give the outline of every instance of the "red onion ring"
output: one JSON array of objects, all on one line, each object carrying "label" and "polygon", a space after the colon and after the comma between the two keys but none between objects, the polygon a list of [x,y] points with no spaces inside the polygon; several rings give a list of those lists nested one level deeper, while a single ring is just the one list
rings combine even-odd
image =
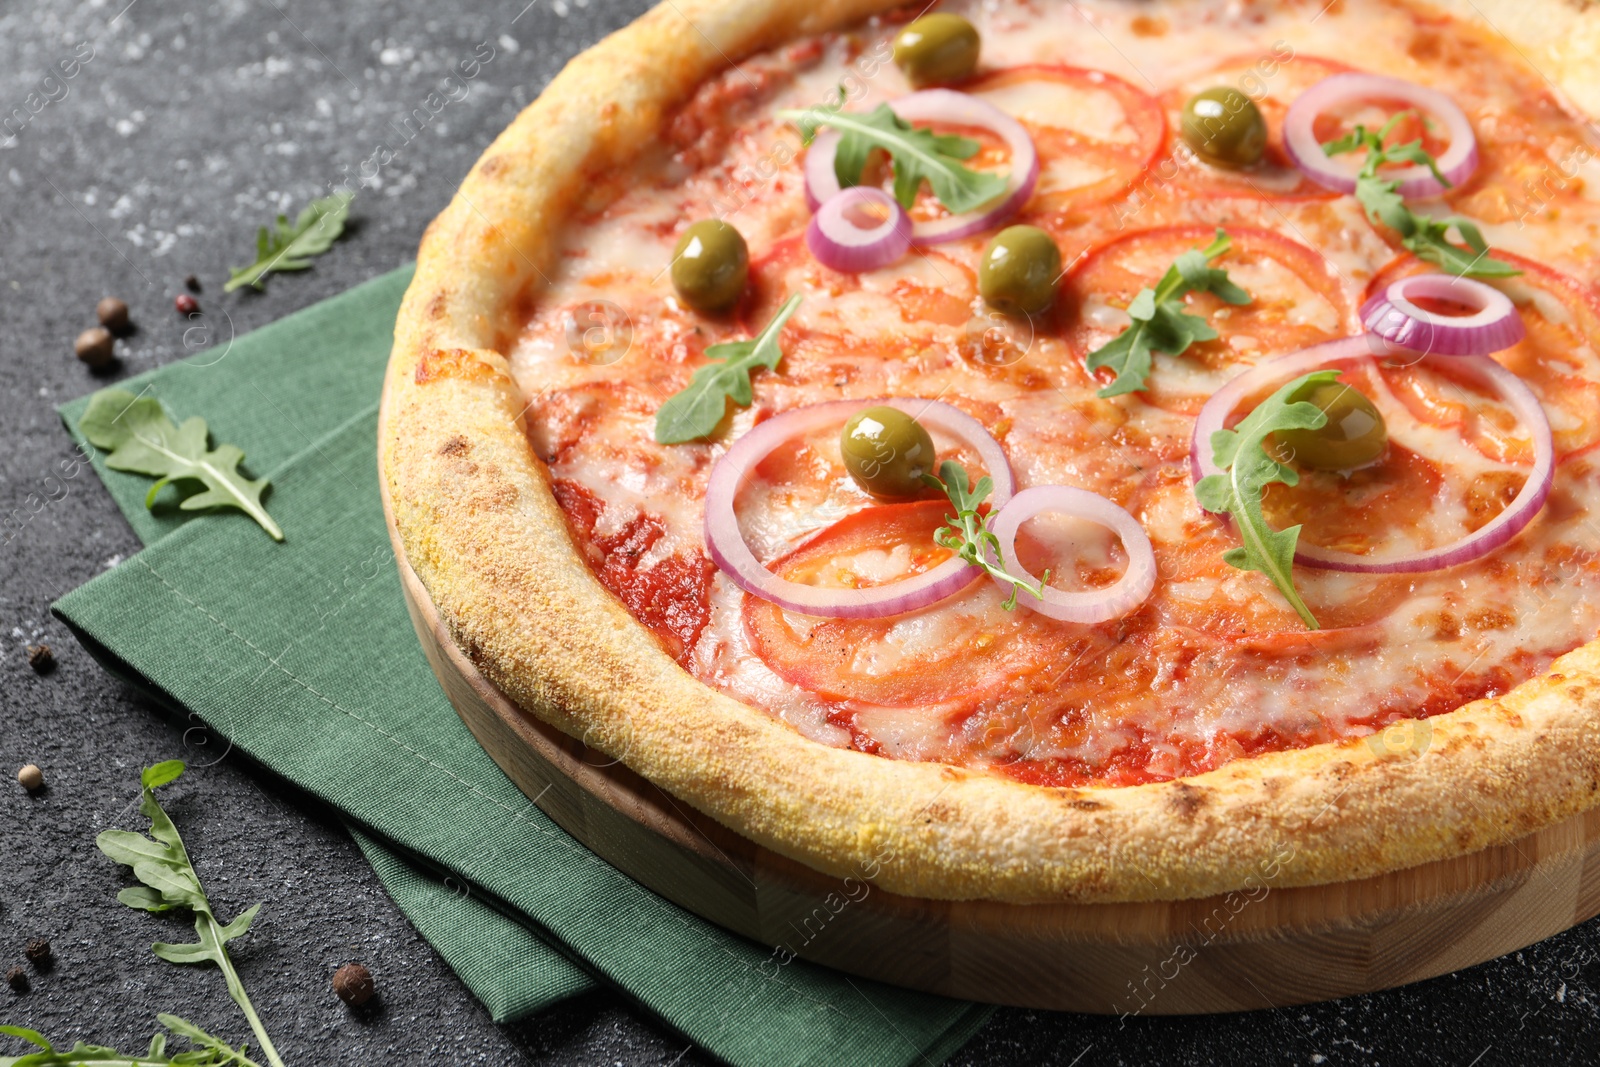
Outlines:
[{"label": "red onion ring", "polygon": [[[860,186],[842,190],[818,208],[806,229],[806,244],[819,263],[833,270],[852,273],[873,270],[898,261],[911,247],[912,222],[909,216],[890,194],[878,187]],[[883,219],[876,225],[866,229],[857,223],[863,208],[881,210]]]},{"label": "red onion ring", "polygon": [[[1449,147],[1435,162],[1450,185],[1459,185],[1470,177],[1479,163],[1478,145],[1469,120],[1460,107],[1445,94],[1398,78],[1355,72],[1331,75],[1299,94],[1289,109],[1283,125],[1284,148],[1298,168],[1318,184],[1342,193],[1352,193],[1356,186],[1356,175],[1324,151],[1313,130],[1315,119],[1338,104],[1374,99],[1400,99],[1443,121],[1450,135]],[[1445,188],[1424,165],[1416,164],[1393,172],[1385,172],[1385,177],[1399,182],[1398,192],[1404,198],[1436,197]]]},{"label": "red onion ring", "polygon": [[[1553,483],[1555,460],[1552,430],[1539,401],[1518,377],[1487,356],[1448,357],[1452,369],[1464,370],[1498,391],[1532,433],[1535,457],[1534,465],[1518,495],[1489,523],[1462,539],[1441,547],[1385,561],[1300,543],[1294,559],[1299,564],[1322,569],[1371,574],[1417,573],[1451,567],[1482,557],[1509,541],[1528,524],[1543,507]],[[1296,377],[1329,363],[1372,357],[1371,341],[1366,335],[1329,342],[1258,365],[1230,380],[1207,402],[1196,421],[1190,455],[1192,473],[1196,483],[1204,476],[1225,473],[1211,461],[1210,439],[1246,395],[1269,385]]]},{"label": "red onion ring", "polygon": [[[1388,342],[1418,352],[1444,356],[1486,355],[1509,348],[1525,337],[1525,328],[1512,300],[1494,287],[1472,279],[1437,273],[1428,273],[1398,279],[1366,302],[1359,314],[1367,329]],[[1413,302],[1416,297],[1447,300],[1477,309],[1467,316],[1445,315],[1427,311]]]},{"label": "red onion ring", "polygon": [[977,420],[949,404],[917,397],[827,402],[788,411],[764,421],[734,442],[711,470],[705,501],[705,536],[712,561],[740,588],[790,611],[815,616],[839,618],[877,618],[909,612],[937,602],[968,586],[982,571],[956,556],[925,573],[884,585],[862,589],[830,589],[788,581],[771,572],[752,554],[740,531],[734,509],[736,494],[748,475],[767,456],[800,435],[830,425],[841,426],[850,415],[866,406],[888,405],[913,416],[929,428],[954,436],[977,451],[994,486],[991,504],[999,509],[1012,499],[1014,480],[1008,459],[998,442]]},{"label": "red onion ring", "polygon": [[[902,120],[914,123],[935,122],[987,128],[1005,140],[1011,153],[1011,169],[1007,190],[987,207],[963,214],[926,222],[914,223],[911,243],[921,247],[960,239],[989,229],[1021,208],[1031,195],[1040,175],[1038,152],[1023,125],[988,102],[967,94],[947,89],[931,89],[909,94],[889,103],[891,108]],[[824,130],[814,139],[807,152],[803,170],[808,203],[814,211],[837,195],[841,188],[834,166],[840,134],[833,130]]]},{"label": "red onion ring", "polygon": [[1042,513],[1057,513],[1083,519],[1107,528],[1120,537],[1128,557],[1128,566],[1117,582],[1104,589],[1074,592],[1044,586],[1042,599],[1019,587],[1018,602],[1053,619],[1088,625],[1122,617],[1143,603],[1154,588],[1157,570],[1152,544],[1140,524],[1125,510],[1103,496],[1081,489],[1059,485],[1040,485],[1023,490],[999,511],[989,526],[999,543],[1000,555],[1007,571],[1015,575],[1025,574],[1015,552],[1015,540],[1022,523]]}]

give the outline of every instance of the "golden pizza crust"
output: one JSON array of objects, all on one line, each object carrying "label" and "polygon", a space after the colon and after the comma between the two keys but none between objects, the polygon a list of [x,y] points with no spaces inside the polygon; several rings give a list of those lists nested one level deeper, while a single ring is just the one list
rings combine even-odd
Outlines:
[{"label": "golden pizza crust", "polygon": [[[519,306],[551,263],[560,224],[595,175],[626,163],[700,83],[736,59],[794,37],[846,24],[892,5],[879,0],[673,0],[575,59],[490,147],[427,234],[398,320],[380,431],[380,458],[399,538],[453,636],[483,673],[524,708],[626,763],[652,782],[752,840],[820,870],[842,876],[879,868],[875,883],[898,894],[1021,902],[1178,899],[1224,893],[1269,876],[1278,885],[1309,885],[1369,876],[1507,842],[1600,802],[1600,641],[1579,648],[1512,693],[1364,739],[1245,759],[1188,779],[1124,788],[1049,789],[937,764],[896,761],[807,741],[782,722],[704,685],[684,671],[596,579],[572,540],[521,423],[523,401],[503,355],[520,327]],[[1600,9],[1586,11],[1557,0],[1448,0],[1467,15],[1488,16],[1593,113],[1600,111]]]}]

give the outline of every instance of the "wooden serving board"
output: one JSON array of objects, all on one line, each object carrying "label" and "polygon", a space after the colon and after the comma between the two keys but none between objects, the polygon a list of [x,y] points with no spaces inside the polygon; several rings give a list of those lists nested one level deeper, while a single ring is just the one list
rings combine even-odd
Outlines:
[{"label": "wooden serving board", "polygon": [[1175,1014],[1248,1010],[1322,1000],[1400,985],[1470,966],[1537,942],[1600,913],[1600,808],[1499,847],[1374,878],[1314,887],[1273,888],[1209,899],[1150,903],[1034,905],[916,899],[821,874],[743,838],[658,789],[622,765],[523,711],[478,671],[455,644],[406,558],[390,516],[389,525],[410,616],[432,667],[454,708],[492,758],[531,800],[588,848],[645,886],[703,917],[775,949],[769,968],[775,975],[789,953],[868,978],[960,998],[1038,1008],[1098,1013]]}]

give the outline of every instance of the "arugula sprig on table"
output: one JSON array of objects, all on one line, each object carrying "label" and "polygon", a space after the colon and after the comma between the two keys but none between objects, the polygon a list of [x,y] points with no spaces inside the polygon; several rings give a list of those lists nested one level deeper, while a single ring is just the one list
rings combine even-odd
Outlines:
[{"label": "arugula sprig on table", "polygon": [[263,226],[258,231],[255,261],[246,267],[230,269],[230,277],[224,288],[228,293],[248,284],[259,290],[264,289],[264,280],[270,273],[305,270],[312,266],[310,257],[326,252],[342,233],[354,192],[349,190],[342,190],[313,201],[302,210],[293,224],[281,213],[273,229]]},{"label": "arugula sprig on table", "polygon": [[174,1035],[186,1038],[195,1048],[168,1056],[167,1047],[168,1034],[158,1032],[152,1039],[146,1052],[138,1054],[123,1053],[108,1047],[78,1042],[69,1049],[57,1049],[39,1032],[24,1027],[0,1026],[0,1033],[27,1041],[41,1050],[18,1057],[0,1057],[0,1067],[76,1067],[93,1064],[105,1067],[261,1067],[246,1055],[246,1046],[236,1049],[184,1019],[170,1014],[160,1014],[157,1019]]},{"label": "arugula sprig on table", "polygon": [[1312,402],[1290,400],[1299,389],[1337,380],[1340,371],[1315,371],[1287,383],[1260,404],[1233,429],[1214,431],[1210,443],[1213,463],[1227,473],[1208,475],[1195,486],[1196,499],[1208,512],[1231,514],[1243,544],[1223,554],[1225,562],[1236,568],[1266,574],[1310,629],[1320,629],[1317,621],[1294,587],[1292,574],[1293,560],[1301,525],[1278,531],[1269,526],[1263,512],[1263,493],[1269,484],[1297,485],[1298,473],[1271,454],[1267,439],[1276,431],[1322,428],[1327,422],[1327,414]]},{"label": "arugula sprig on table", "polygon": [[668,399],[656,413],[655,440],[663,444],[673,444],[702,439],[712,434],[726,413],[726,399],[731,398],[739,407],[747,407],[753,400],[751,373],[760,368],[775,370],[783,355],[778,341],[782,328],[801,303],[802,296],[794,293],[758,335],[745,341],[727,342],[707,347],[704,355],[713,362],[697,369],[687,387]]},{"label": "arugula sprig on table", "polygon": [[1210,264],[1231,249],[1233,243],[1224,230],[1218,229],[1212,243],[1203,249],[1191,249],[1179,255],[1154,288],[1142,288],[1126,309],[1132,322],[1126,330],[1087,356],[1086,365],[1091,372],[1107,366],[1116,372],[1116,379],[1096,394],[1103,398],[1144,390],[1152,368],[1152,353],[1157,351],[1174,356],[1180,355],[1194,342],[1216,339],[1219,335],[1204,318],[1187,312],[1184,297],[1189,292],[1211,292],[1228,304],[1237,306],[1251,303],[1251,294],[1230,280],[1226,270]]},{"label": "arugula sprig on table", "polygon": [[998,539],[989,529],[988,520],[978,509],[993,490],[993,481],[987,474],[973,484],[964,468],[957,461],[947,460],[940,465],[939,475],[924,474],[921,480],[930,487],[944,492],[957,512],[956,516],[947,518],[947,525],[938,529],[934,535],[935,544],[955,552],[957,556],[1003,583],[1011,586],[1011,594],[1003,605],[1008,611],[1015,608],[1019,590],[1024,590],[1036,597],[1042,597],[1043,587],[1050,575],[1048,569],[1040,580],[1014,575],[1005,570],[1000,556]]},{"label": "arugula sprig on table", "polygon": [[[1376,132],[1358,124],[1348,135],[1323,144],[1323,151],[1330,156],[1363,149],[1367,154],[1357,178],[1355,195],[1371,222],[1384,225],[1400,234],[1402,245],[1420,258],[1459,276],[1506,277],[1523,273],[1510,265],[1489,256],[1489,247],[1476,224],[1460,216],[1437,218],[1416,214],[1407,207],[1399,192],[1399,181],[1381,176],[1377,169],[1385,164],[1408,163],[1425,166],[1446,189],[1452,184],[1442,175],[1433,156],[1424,150],[1420,139],[1387,146],[1383,143],[1399,122],[1415,112],[1403,111],[1393,116]],[[1449,241],[1447,234],[1453,226],[1469,249],[1465,251]]]},{"label": "arugula sprig on table", "polygon": [[924,180],[937,198],[954,215],[973,210],[1005,192],[1009,176],[973,170],[962,163],[979,152],[979,143],[958,135],[939,134],[926,127],[915,127],[898,116],[887,103],[870,112],[852,113],[841,111],[845,95],[841,89],[839,102],[831,107],[781,110],[778,117],[792,121],[801,133],[803,143],[810,145],[820,127],[828,126],[841,134],[835,158],[835,173],[842,187],[858,186],[872,151],[882,149],[893,162],[895,199],[909,211]]},{"label": "arugula sprig on table", "polygon": [[267,479],[248,480],[237,468],[245,453],[231,443],[208,449],[209,432],[205,420],[196,415],[175,426],[155,397],[135,395],[122,389],[106,389],[94,395],[78,427],[93,445],[110,453],[105,462],[112,469],[157,477],[146,496],[146,507],[153,509],[158,493],[174,480],[200,482],[204,491],[185,497],[178,507],[186,511],[232,506],[248,513],[276,542],[285,539],[282,530],[264,508],[260,497],[269,484]]},{"label": "arugula sprig on table", "polygon": [[[148,768],[141,774],[141,812],[151,821],[150,835],[111,829],[98,835],[97,846],[113,861],[130,866],[142,885],[122,889],[117,899],[132,908],[153,912],[188,910],[193,914],[198,941],[184,944],[153,943],[152,949],[158,957],[177,964],[213,963],[222,971],[231,997],[238,1004],[255,1035],[264,1056],[273,1067],[284,1065],[254,1008],[228,954],[226,944],[246,934],[262,906],[258,903],[224,925],[216,916],[175,825],[155,798],[154,790],[172,782],[185,773],[182,761],[168,761]],[[176,1027],[163,1018],[164,1025],[197,1043],[216,1041],[175,1016]],[[233,1060],[198,1060],[202,1063],[250,1063],[229,1048]],[[226,1045],[207,1046],[218,1055]]]}]

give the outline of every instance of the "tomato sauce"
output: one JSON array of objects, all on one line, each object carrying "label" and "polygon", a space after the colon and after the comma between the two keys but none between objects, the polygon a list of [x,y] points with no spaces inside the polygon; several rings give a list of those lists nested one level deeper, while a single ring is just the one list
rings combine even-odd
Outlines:
[{"label": "tomato sauce", "polygon": [[[772,110],[831,101],[843,83],[851,110],[867,110],[908,90],[886,58],[892,20],[795,44],[716,79],[687,102],[639,171],[613,176],[621,194],[581,213],[549,292],[539,297],[512,360],[534,450],[551,468],[555,495],[594,574],[682,666],[710,685],[793,723],[805,736],[889,758],[937,760],[1047,786],[1129,785],[1203,772],[1241,758],[1348,738],[1393,745],[1385,728],[1506,692],[1600,630],[1600,558],[1588,515],[1600,504],[1600,301],[1591,244],[1600,233],[1600,201],[1583,185],[1592,147],[1579,119],[1511,52],[1474,27],[1388,5],[1346,3],[1315,20],[1199,0],[1158,21],[1098,0],[1082,0],[1099,33],[1020,5],[956,6],[981,24],[985,67],[961,87],[1013,113],[1039,147],[1043,176],[1034,196],[1011,221],[1042,227],[1058,241],[1064,266],[1054,311],[1031,322],[997,321],[977,292],[986,235],[916,250],[894,266],[856,276],[821,267],[804,243],[803,145]],[[1399,73],[1450,92],[1478,131],[1482,165],[1435,207],[1481,221],[1498,257],[1523,273],[1499,284],[1518,306],[1528,338],[1495,357],[1529,386],[1551,416],[1560,466],[1548,505],[1526,532],[1487,558],[1441,573],[1363,577],[1295,567],[1296,585],[1322,626],[1310,632],[1263,576],[1225,563],[1237,532],[1195,504],[1188,461],[1194,416],[1220,385],[1262,361],[1359,331],[1358,308],[1393,279],[1432,268],[1399,249],[1397,235],[1370,224],[1356,201],[1303,179],[1282,150],[1282,119],[1297,94],[1329,74],[1357,69]],[[976,417],[1005,448],[1020,486],[1066,483],[1124,506],[1151,535],[1160,577],[1145,604],[1114,622],[1079,627],[1003,605],[1005,594],[985,578],[925,609],[879,620],[808,619],[741,592],[715,570],[702,548],[705,477],[730,441],[770,414],[821,400],[938,396]],[[1385,414],[1390,445],[1378,462],[1356,472],[1303,472],[1298,486],[1273,485],[1262,503],[1274,527],[1301,526],[1304,543],[1381,557],[1455,540],[1493,520],[1522,487],[1532,455],[1527,434],[1504,404],[1438,362],[1378,361],[1345,373]],[[816,585],[872,585],[923,572],[950,558],[932,539],[951,509],[939,498],[884,505],[853,489],[827,434],[776,453],[758,468],[740,517],[774,573]],[[1158,354],[1145,392],[1106,400],[1084,360],[1127,326],[1127,305],[1186,251],[1207,245],[1222,227],[1233,244],[1215,263],[1253,295],[1247,306],[1193,293],[1183,303],[1219,333],[1176,357]],[[752,336],[792,293],[805,298],[782,334],[783,362],[754,376],[752,405],[735,408],[707,443],[657,446],[652,414],[704,364],[707,345]],[[750,288],[731,312],[702,316],[678,302],[663,271],[684,222],[714,215],[734,223],[750,244]],[[1246,172],[1201,163],[1177,135],[1183,104],[1196,90],[1235,84],[1258,105],[1269,127],[1265,160]],[[1081,542],[1070,558],[1024,529],[1023,562],[1061,588],[1103,588],[1125,566],[1120,546]],[[630,342],[614,364],[576,356],[562,339],[569,319],[598,300],[624,312]],[[1005,170],[1004,145],[985,131],[950,128],[979,142],[971,166]],[[1408,118],[1390,136],[1442,151],[1437,128]],[[1366,112],[1325,116],[1317,135],[1338,137]],[[945,213],[924,188],[911,213],[927,221]]]}]

